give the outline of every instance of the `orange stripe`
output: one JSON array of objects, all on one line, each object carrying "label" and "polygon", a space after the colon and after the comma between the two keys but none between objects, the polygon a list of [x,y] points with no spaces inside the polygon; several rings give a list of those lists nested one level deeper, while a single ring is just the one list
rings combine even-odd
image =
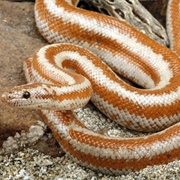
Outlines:
[{"label": "orange stripe", "polygon": [[[172,114],[176,114],[180,113],[180,110],[178,105],[179,103],[179,99],[170,106],[153,105],[144,107],[133,103],[128,99],[121,98],[117,97],[117,94],[114,93],[103,87],[98,86],[96,82],[91,78],[91,74],[87,74],[87,72],[82,69],[81,68],[78,64],[74,63],[73,64],[68,61],[67,60],[65,65],[67,68],[71,68],[76,69],[77,72],[83,75],[89,79],[92,85],[94,92],[97,92],[101,97],[103,99],[111,104],[115,107],[121,110],[127,109],[130,114],[133,114],[139,116],[144,116],[148,119],[152,118],[152,119],[164,117],[170,118],[174,115]],[[100,60],[94,57],[92,57],[88,56],[88,58],[92,60],[94,64],[102,69],[103,69],[103,73],[108,75],[111,79],[118,83],[121,87],[122,86],[128,90],[136,92],[139,94],[144,95],[154,94],[155,96],[158,95],[162,95],[166,92],[167,94],[169,93],[176,88],[179,88],[177,83],[174,84],[178,86],[172,87],[172,83],[170,87],[166,87],[166,91],[161,90],[153,90],[155,91],[147,90],[142,90],[131,87],[118,79],[118,77],[113,73],[104,65],[101,66]],[[83,52],[83,49],[79,50],[71,47],[72,51],[76,51],[77,50],[82,56],[87,55],[87,52]],[[109,117],[113,120],[120,117]],[[163,129],[170,125],[168,124],[164,128],[162,125],[162,129]],[[131,124],[127,124],[126,127],[127,127]],[[155,132],[159,129],[154,129]],[[173,79],[177,82],[177,79]],[[115,99],[116,96],[118,99]],[[179,77],[178,81],[180,81]],[[139,127],[141,126],[139,123]]]},{"label": "orange stripe", "polygon": [[[39,12],[40,16],[43,20],[48,20],[49,27],[57,32],[60,32],[60,34],[66,34],[66,36],[70,39],[77,37],[81,39],[79,40],[84,42],[84,39],[90,43],[91,46],[95,41],[97,46],[97,41],[100,49],[102,48],[110,51],[111,50],[114,54],[127,57],[132,64],[141,64],[143,65],[139,65],[146,74],[151,76],[156,84],[159,82],[159,76],[153,69],[148,67],[150,65],[146,65],[141,58],[135,55],[129,51],[125,51],[123,47],[119,44],[104,37],[103,38],[92,32],[88,32],[88,37],[91,37],[88,39],[86,39],[87,35],[87,31],[81,29],[78,25],[74,25],[72,31],[67,31],[67,29],[71,29],[72,28],[70,24],[67,25],[63,23],[60,18],[56,18],[49,14],[49,13],[45,8],[44,4],[40,4],[43,6],[41,8],[37,8],[40,13]],[[128,33],[129,31],[133,31],[130,34],[143,44],[153,48],[154,52],[158,54],[162,54],[167,61],[170,62],[170,68],[175,70],[176,74],[176,79],[173,79],[173,81],[177,81],[176,85],[177,84],[179,83],[180,69],[180,63],[178,57],[168,49],[155,42],[143,34],[137,31],[130,26],[123,22],[119,23],[119,20],[117,20],[113,18],[113,19],[116,23],[112,24],[116,27],[120,29],[127,29]],[[89,12],[84,11],[80,9],[74,9],[73,7],[65,5],[65,9],[71,7],[70,11],[72,10],[83,13],[86,15],[91,16],[91,13]],[[107,17],[102,15],[102,16],[101,20],[105,22],[107,21]],[[60,26],[56,26],[56,23],[52,23],[55,22],[59,22],[57,23],[62,25]],[[158,93],[162,93],[161,89]],[[143,69],[142,66],[144,67],[145,65],[145,69]],[[102,14],[98,14],[99,17]],[[152,94],[151,90],[149,93]],[[151,71],[152,69],[152,74],[150,73]],[[93,17],[95,15],[93,14],[92,14]],[[145,92],[148,94],[148,91]],[[60,3],[60,1],[57,2]],[[81,34],[81,36],[78,35]],[[176,65],[179,64],[179,66]],[[104,45],[109,45],[107,46]],[[137,92],[140,93],[142,92]]]},{"label": "orange stripe", "polygon": [[132,150],[135,148],[141,147],[144,146],[149,146],[153,143],[158,143],[159,140],[163,141],[167,141],[169,137],[180,134],[180,126],[176,125],[165,130],[160,133],[157,133],[147,137],[146,138],[142,137],[131,139],[115,139],[106,138],[99,136],[99,137],[87,134],[86,134],[83,132],[77,130],[71,129],[70,128],[69,133],[72,139],[82,143],[88,144],[88,145],[101,148],[108,148],[116,150],[119,150],[121,147],[128,150]]},{"label": "orange stripe", "polygon": [[172,47],[175,52],[180,55],[180,33],[179,29],[180,25],[180,1],[178,0],[173,0],[170,5],[171,10],[170,14],[171,12],[172,26],[172,33],[174,38],[172,39],[174,39],[173,44],[174,44],[173,47]]},{"label": "orange stripe", "polygon": [[[49,123],[49,122],[46,116],[43,117],[43,118],[47,124],[51,129],[55,137],[60,144],[66,152],[68,152],[75,158],[76,158],[81,161],[85,162],[94,166],[97,168],[96,171],[100,167],[102,167],[117,170],[125,169],[127,170],[131,169],[132,170],[139,170],[146,167],[148,165],[155,165],[164,164],[172,161],[176,159],[180,158],[180,147],[178,148],[174,148],[174,149],[162,154],[155,155],[152,159],[146,158],[142,158],[137,160],[135,159],[130,160],[122,159],[116,159],[104,158],[96,157],[91,155],[76,151],[71,145],[68,141],[66,141],[62,135],[62,138],[60,133],[57,133],[56,129],[53,124],[54,123]],[[174,129],[179,135],[179,127],[174,127],[169,130],[169,133],[166,135],[168,139],[168,136],[174,136],[172,135],[177,133],[173,133]],[[159,134],[159,139],[163,138],[164,135]],[[64,117],[68,119],[67,114],[63,114],[63,118]],[[139,142],[141,143],[139,144],[143,146],[143,142]],[[148,144],[150,144],[155,140],[153,140]],[[60,124],[64,122],[59,122],[59,124]],[[59,119],[63,121],[61,118]],[[90,142],[93,143],[93,142],[94,141]],[[125,141],[122,142],[125,143]],[[149,151],[151,150],[150,148]]]},{"label": "orange stripe", "polygon": [[[120,110],[126,109],[129,113],[137,116],[146,117],[146,119],[154,119],[164,117],[171,118],[175,114],[179,114],[180,112],[179,105],[178,107],[179,102],[178,100],[170,105],[165,106],[154,104],[156,105],[142,106],[134,103],[127,98],[117,97],[117,94],[103,87],[98,86],[96,82],[91,78],[91,74],[87,74],[87,72],[82,69],[78,63],[74,62],[73,63],[67,60],[65,60],[63,64],[68,68],[76,69],[77,73],[79,73],[83,75],[89,79],[92,85],[94,91],[100,95],[102,99]],[[47,50],[46,55],[47,59],[52,59],[58,52],[71,50],[72,51],[78,51],[80,55],[85,56],[93,62],[95,66],[99,67],[103,69],[103,73],[109,76],[113,80],[128,90],[132,91],[145,96],[149,94],[159,95],[163,95],[165,93],[169,93],[175,89],[177,89],[180,82],[180,78],[176,76],[173,79],[175,86],[172,86],[172,83],[163,90],[162,89],[153,91],[149,90],[143,90],[132,87],[123,82],[104,64],[102,64],[100,59],[90,53],[88,54],[86,50],[83,49],[76,46],[71,45],[67,45],[61,44],[60,46],[54,48],[52,47]],[[151,129],[144,129],[140,123],[137,123],[137,129],[140,129],[144,131],[152,131],[153,128],[155,132],[156,131],[167,127],[171,124],[170,122],[165,125],[157,126],[159,125],[148,127]],[[39,74],[47,79],[49,78],[49,74],[45,74],[45,72],[41,70],[41,65],[38,64],[36,58],[33,64],[37,71],[39,71]],[[127,119],[126,120],[122,119],[122,125],[126,127],[132,126],[133,123]],[[66,98],[70,98],[74,99],[76,96],[87,97],[81,93],[77,94],[76,92],[71,95],[68,94]],[[121,118],[114,114],[109,116],[113,120],[119,119]],[[65,98],[60,96],[55,98],[60,100]],[[103,110],[103,106],[100,106],[101,110]],[[105,108],[104,111],[109,114]],[[52,83],[56,83],[59,81],[55,81]],[[77,75],[74,75],[75,79]],[[55,65],[53,61],[51,62]],[[90,94],[90,91],[87,92]]]},{"label": "orange stripe", "polygon": [[[79,97],[81,99],[91,97],[92,93],[92,89],[90,87],[84,88],[83,91],[80,92],[76,91],[70,93],[66,93],[58,95],[57,95],[56,91],[52,91],[54,92],[51,94],[49,94],[49,91],[44,88],[42,89],[47,92],[46,94],[42,94],[36,95],[36,98],[38,98],[38,96],[39,96],[44,99],[55,100],[59,101],[61,103],[63,101],[68,99],[69,100],[73,100]],[[44,84],[40,83],[32,83],[34,84],[30,84],[24,85],[28,88],[33,88],[40,87]],[[58,87],[57,85],[51,85],[47,84],[45,85],[49,88]],[[18,90],[18,87],[17,88]],[[73,107],[73,104],[72,105]]]},{"label": "orange stripe", "polygon": [[[75,158],[86,163],[95,166],[97,170],[99,166],[102,167],[117,170],[126,169],[139,170],[149,165],[156,165],[172,161],[180,157],[180,147],[168,151],[162,154],[154,155],[152,159],[146,158],[127,160],[125,158],[119,159],[115,159],[95,157],[92,155],[88,155],[78,151],[68,142],[60,132],[57,133],[56,128],[52,122],[48,120],[46,116],[44,118],[46,122],[52,130],[54,135],[60,144],[68,152]],[[139,94],[148,95],[154,94],[155,95],[162,95],[165,93],[169,93],[176,90],[179,86],[180,82],[180,63],[178,57],[174,55],[171,51],[161,46],[135,30],[123,22],[120,26],[118,20],[114,20],[114,27],[122,28],[124,33],[129,33],[131,37],[135,37],[139,42],[153,48],[154,53],[161,54],[170,63],[170,67],[173,71],[173,77],[168,85],[163,89],[153,91],[149,90],[140,90],[129,86],[119,80],[108,68],[104,67],[103,74],[110,74],[111,79],[117,82],[126,88],[126,89]],[[115,150],[119,149],[119,145],[127,149],[132,150],[136,147],[140,147],[145,145],[149,146],[160,139],[161,141],[165,141],[169,138],[180,134],[180,128],[178,124],[162,132],[151,136],[145,139],[143,138],[122,140],[114,139],[104,139],[101,137],[95,137],[72,129],[68,132],[71,137],[79,142],[102,148],[111,148]],[[179,99],[170,106],[158,106],[138,107],[127,99],[119,98],[114,100],[115,92],[110,95],[108,89],[101,88],[88,76],[94,88],[100,95],[105,100],[120,110],[126,108],[131,114],[142,115],[146,114],[146,118],[169,117],[180,113],[179,104]],[[134,58],[132,64],[140,64],[141,68],[146,74],[150,75],[156,84],[161,80],[157,72],[151,68],[137,56],[126,49],[124,50],[122,44],[116,47],[116,43],[104,37],[102,39],[92,32],[89,32],[90,37],[88,41],[90,45],[98,44],[100,49],[113,50],[109,47],[113,47],[115,52],[121,48],[122,57]],[[82,42],[86,35],[87,32],[83,30],[78,26],[74,26],[73,28],[77,30],[74,34],[71,34],[65,30],[72,27],[66,25],[59,19],[49,16],[52,21],[49,22],[57,21],[61,23],[61,27],[54,26],[49,24],[50,28],[62,33],[66,32],[67,38],[68,39],[78,36]],[[66,126],[70,126],[72,121],[78,121],[71,112],[55,112],[54,116],[59,116],[59,124],[65,124]],[[76,11],[77,13],[81,13],[85,16],[90,17],[95,17],[97,14],[91,14],[91,12],[75,9],[67,4],[65,1],[57,1],[57,5],[62,5],[70,11]],[[74,63],[72,65],[68,60],[64,60],[63,66],[68,67],[76,67],[77,71],[86,74],[79,65]],[[38,13],[46,20],[48,12]],[[107,22],[107,17],[97,15],[101,18],[102,22]],[[99,66],[98,61],[92,62],[98,66]],[[119,55],[119,53],[113,52],[113,54]],[[103,95],[106,91],[107,96]],[[149,149],[149,151],[154,151],[153,149]],[[82,33],[82,37],[78,35]],[[81,51],[81,55],[85,52]],[[44,1],[38,1],[42,3]],[[104,44],[108,44],[108,47]],[[116,116],[111,118],[117,118]],[[82,126],[81,122],[79,126]],[[43,4],[40,8],[44,6]]]},{"label": "orange stripe", "polygon": [[[71,24],[66,24],[59,18],[54,17],[54,16],[47,11],[45,5],[41,3],[41,7],[37,5],[37,9],[39,13],[40,18],[48,23],[49,28],[60,34],[65,34],[66,37],[68,37],[67,41],[74,38],[78,37],[79,42],[88,42],[90,46],[93,45],[98,45],[99,49],[105,49],[108,51],[110,51],[115,55],[123,57],[126,59],[130,59],[127,61],[130,62],[136,66],[140,67],[146,74],[150,76],[154,79],[156,85],[159,81],[159,76],[154,69],[144,62],[143,59],[129,51],[120,44],[108,38],[102,36],[91,31],[91,32],[87,32],[87,30],[85,30],[81,29],[81,27],[77,25],[73,25],[73,30]],[[88,17],[91,17],[91,14],[87,13],[81,9],[74,8],[70,6],[71,10],[66,10],[72,13],[71,9],[72,10],[77,12],[78,13],[84,13],[82,14]],[[126,24],[125,25],[123,21],[122,24],[113,18],[113,20],[118,22],[118,24],[117,28],[122,29],[127,29]],[[104,22],[108,21],[107,20],[107,16],[102,16],[101,20]],[[62,3],[61,6],[64,6],[66,9],[70,7],[64,4],[67,4],[63,2],[59,2],[57,3]],[[61,26],[57,26],[56,24],[61,24]],[[98,18],[97,17],[92,15],[94,18]],[[71,29],[68,32],[67,29]],[[101,15],[102,14],[98,14],[98,16]],[[88,37],[87,38],[87,33],[88,33]],[[81,36],[78,35],[81,34]]]}]

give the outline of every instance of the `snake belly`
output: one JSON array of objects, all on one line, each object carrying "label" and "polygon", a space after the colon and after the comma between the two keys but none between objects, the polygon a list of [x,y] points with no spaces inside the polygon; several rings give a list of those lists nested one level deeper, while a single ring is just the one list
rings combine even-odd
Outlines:
[{"label": "snake belly", "polygon": [[[36,94],[36,99],[31,99],[30,103],[39,102],[37,108],[42,109],[43,118],[52,131],[57,140],[66,153],[67,153],[79,164],[104,173],[120,174],[134,170],[139,170],[149,165],[153,165],[164,164],[180,158],[180,61],[178,55],[180,45],[178,42],[180,37],[175,28],[180,27],[174,21],[177,17],[180,10],[180,0],[170,0],[168,7],[168,21],[167,25],[171,43],[172,50],[164,47],[146,36],[129,25],[125,22],[114,18],[77,8],[76,5],[78,1],[68,0],[36,0],[35,9],[35,15],[37,27],[44,38],[49,42],[55,44],[47,46],[38,51],[33,58],[29,58],[25,61],[24,66],[26,78],[30,84],[15,88],[11,93],[18,91],[19,96],[22,88],[37,90],[44,93],[43,98],[38,98],[43,95]],[[96,133],[90,130],[80,123],[78,119],[70,109],[83,106],[87,103],[90,98],[93,103],[108,117],[119,124],[130,129],[147,132],[157,132],[148,136],[128,139],[107,137]],[[141,86],[143,88],[138,88],[131,86],[120,79],[113,71]],[[26,93],[23,97],[30,100],[30,94]],[[23,107],[23,103],[19,104],[16,100],[16,105]],[[81,75],[83,76],[74,75],[74,71]],[[10,96],[6,94],[3,98],[9,98]],[[73,69],[73,72],[68,72],[67,69]],[[62,111],[59,110],[61,105]]]}]

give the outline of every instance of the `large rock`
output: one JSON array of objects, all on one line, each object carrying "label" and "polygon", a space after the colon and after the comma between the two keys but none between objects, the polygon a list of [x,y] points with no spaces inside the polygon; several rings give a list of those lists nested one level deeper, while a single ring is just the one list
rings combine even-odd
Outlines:
[{"label": "large rock", "polygon": [[[0,1],[0,40],[0,78],[0,95],[5,91],[10,89],[15,86],[26,83],[25,80],[22,68],[23,60],[27,57],[31,56],[40,48],[44,46],[47,42],[41,37],[36,28],[34,18],[34,3],[26,2],[16,2]],[[28,133],[29,129],[32,125],[39,125],[38,121],[41,120],[39,111],[34,110],[20,109],[8,106],[7,104],[0,102],[0,148],[2,145],[3,141],[7,139],[10,136],[14,136],[18,132],[24,131]],[[38,145],[37,143],[35,149],[47,150],[49,154],[53,154],[51,149],[45,148],[49,145],[43,141],[47,141],[48,138],[42,138]],[[55,144],[54,140],[48,144]],[[11,146],[10,142],[5,146]],[[34,136],[39,135],[34,132]],[[54,153],[57,154],[57,151]]]}]

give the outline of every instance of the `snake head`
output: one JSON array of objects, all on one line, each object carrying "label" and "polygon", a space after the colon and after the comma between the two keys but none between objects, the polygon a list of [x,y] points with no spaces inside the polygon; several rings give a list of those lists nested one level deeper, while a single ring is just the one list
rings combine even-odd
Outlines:
[{"label": "snake head", "polygon": [[8,92],[4,92],[1,97],[0,100],[9,104],[10,105],[17,107],[28,108],[37,109],[41,109],[46,108],[46,107],[48,103],[48,98],[45,97],[50,96],[46,88],[45,87],[43,88],[41,83],[32,83],[34,84],[29,84],[18,86],[15,87]]}]

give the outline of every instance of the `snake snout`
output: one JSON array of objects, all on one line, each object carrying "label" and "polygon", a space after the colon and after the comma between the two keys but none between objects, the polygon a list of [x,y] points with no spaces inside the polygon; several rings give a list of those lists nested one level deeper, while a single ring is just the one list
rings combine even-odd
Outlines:
[{"label": "snake snout", "polygon": [[10,92],[5,92],[1,95],[0,100],[0,101],[10,103],[11,101],[19,99],[19,94],[13,91],[8,91]]},{"label": "snake snout", "polygon": [[7,92],[5,92],[1,95],[0,100],[0,101],[5,102],[7,102],[10,98],[11,100],[11,97],[9,93]]}]

